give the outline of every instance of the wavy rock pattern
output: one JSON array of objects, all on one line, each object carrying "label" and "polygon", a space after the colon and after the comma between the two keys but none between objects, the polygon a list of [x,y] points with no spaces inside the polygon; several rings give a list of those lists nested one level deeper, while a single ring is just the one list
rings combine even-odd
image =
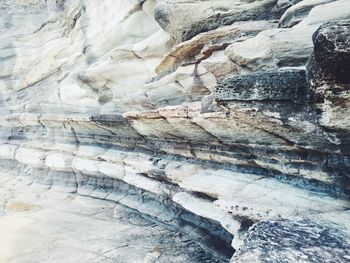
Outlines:
[{"label": "wavy rock pattern", "polygon": [[[161,1],[151,0],[89,1],[18,0],[0,2],[0,43],[0,168],[3,173],[16,175],[29,184],[38,184],[49,188],[119,203],[146,217],[186,235],[212,253],[214,258],[201,257],[209,262],[251,262],[297,262],[329,262],[335,259],[345,262],[349,259],[349,209],[350,177],[349,62],[350,46],[349,39],[350,2],[346,0],[279,0]],[[203,263],[199,254],[190,259]]]}]

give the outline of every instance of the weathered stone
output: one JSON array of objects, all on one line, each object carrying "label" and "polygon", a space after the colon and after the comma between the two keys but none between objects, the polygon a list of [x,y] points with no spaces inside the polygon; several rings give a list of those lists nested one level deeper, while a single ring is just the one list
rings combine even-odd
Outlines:
[{"label": "weathered stone", "polygon": [[[348,241],[349,237],[347,232],[344,232],[340,229],[328,229],[324,225],[310,221],[304,220],[281,220],[279,221],[268,221],[259,223],[250,229],[247,234],[244,243],[242,247],[233,258],[231,262],[316,262],[346,262],[350,260],[349,252],[350,248]],[[281,247],[279,244],[283,244]]]},{"label": "weathered stone", "polygon": [[350,28],[350,19],[349,21],[331,22],[323,24],[313,35],[314,49],[314,57],[316,65],[313,65],[314,68],[319,67],[323,75],[310,76],[313,80],[322,83],[323,81],[331,83],[350,84]]},{"label": "weathered stone", "polygon": [[223,50],[230,44],[238,40],[241,41],[247,37],[251,37],[263,30],[269,29],[274,27],[275,23],[268,21],[251,21],[249,22],[238,22],[232,25],[223,27],[203,33],[202,33],[187,41],[182,42],[174,47],[162,60],[160,64],[156,69],[157,73],[160,74],[163,72],[169,71],[180,65],[181,62],[183,64],[188,63],[198,63],[207,58],[210,57],[214,50]]},{"label": "weathered stone", "polygon": [[[350,0],[121,0],[81,1],[69,0],[17,0],[0,2],[0,261],[41,262],[55,262],[63,256],[71,262],[228,262],[234,253],[237,262],[245,262],[251,256],[253,262],[282,261],[287,258],[289,262],[314,262],[317,250],[322,261],[347,261],[344,252],[349,247],[349,243],[350,150],[348,57]],[[36,220],[22,228],[16,224],[18,217]],[[305,64],[314,50],[306,70],[308,82],[305,77]],[[92,230],[101,227],[101,233]]]},{"label": "weathered stone", "polygon": [[314,52],[310,57],[307,66],[307,73],[309,82],[314,100],[321,103],[319,107],[321,112],[319,122],[326,127],[333,129],[341,129],[341,136],[346,146],[348,143],[347,139],[350,129],[349,120],[350,92],[350,79],[349,75],[350,69],[350,31],[349,29],[350,23],[348,20],[345,21],[324,23],[313,35],[313,40],[315,45]]},{"label": "weathered stone", "polygon": [[297,24],[303,20],[315,6],[316,6],[328,3],[335,1],[336,0],[304,0],[288,8],[281,18],[279,22],[279,27],[286,28],[295,26]]},{"label": "weathered stone", "polygon": [[[162,28],[168,32],[179,42],[185,41],[190,39],[196,35],[208,31],[213,30],[221,26],[230,25],[237,21],[254,20],[250,18],[257,15],[254,11],[263,11],[258,8],[268,6],[272,6],[276,3],[269,3],[272,1],[264,1],[256,3],[244,3],[225,1],[214,1],[216,2],[205,0],[207,1],[175,1],[160,1],[155,8],[155,18]],[[247,17],[244,20],[243,17]]]},{"label": "weathered stone", "polygon": [[229,101],[233,100],[238,101],[246,101],[283,100],[301,102],[306,101],[307,99],[308,90],[306,81],[305,70],[285,70],[283,71],[274,71],[243,75],[234,76],[219,82],[215,90],[214,95],[215,98],[220,101]]},{"label": "weathered stone", "polygon": [[34,186],[29,187],[14,177],[2,173],[0,180],[0,226],[1,239],[0,256],[0,262],[16,261],[21,262],[54,262],[63,258],[67,262],[82,262],[89,261],[112,262],[116,259],[120,262],[167,262],[175,260],[181,262],[212,262],[219,263],[228,261],[229,259],[205,250],[200,242],[182,233],[155,223],[145,218],[138,212],[115,202],[49,190],[42,187]]},{"label": "weathered stone", "polygon": [[340,0],[333,2],[317,6],[313,8],[306,18],[302,20],[299,24],[289,29],[280,28],[262,31],[256,37],[250,38],[244,41],[231,44],[225,51],[227,55],[233,62],[245,69],[255,71],[281,68],[284,67],[304,67],[313,50],[312,35],[322,23],[329,21],[340,21],[344,19],[350,19],[349,11],[347,11],[350,7],[350,3],[346,0]]}]

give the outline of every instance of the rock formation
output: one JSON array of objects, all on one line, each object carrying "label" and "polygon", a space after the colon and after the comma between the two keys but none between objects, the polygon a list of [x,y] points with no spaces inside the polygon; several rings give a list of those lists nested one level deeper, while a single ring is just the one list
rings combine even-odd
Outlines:
[{"label": "rock formation", "polygon": [[53,189],[116,202],[144,216],[196,240],[214,255],[209,262],[265,262],[350,262],[350,0],[219,0],[215,1],[163,0],[103,0],[99,1],[77,0],[3,0],[0,4],[0,66],[0,171],[30,183]]}]

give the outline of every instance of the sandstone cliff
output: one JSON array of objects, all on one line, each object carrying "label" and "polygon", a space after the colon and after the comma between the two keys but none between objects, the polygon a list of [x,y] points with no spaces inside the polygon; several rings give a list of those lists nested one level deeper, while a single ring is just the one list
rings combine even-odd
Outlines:
[{"label": "sandstone cliff", "polygon": [[[350,262],[350,0],[218,0],[214,1],[186,0],[55,0],[2,0],[0,4],[0,112],[0,171],[9,173],[30,184],[39,184],[53,189],[117,202],[157,222],[171,227],[199,242],[215,255],[208,262],[279,262]],[[169,258],[154,262],[172,262]]]}]

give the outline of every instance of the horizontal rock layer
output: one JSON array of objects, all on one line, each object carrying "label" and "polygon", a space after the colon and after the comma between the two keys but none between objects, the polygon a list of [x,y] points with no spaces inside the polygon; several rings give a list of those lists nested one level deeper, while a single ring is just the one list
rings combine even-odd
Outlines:
[{"label": "horizontal rock layer", "polygon": [[[349,83],[346,72],[349,67],[349,1],[270,0],[256,1],[165,1],[146,0],[100,1],[98,5],[91,1],[18,1],[1,3],[0,86],[0,167],[3,172],[14,174],[27,182],[95,198],[111,200],[131,208],[147,218],[188,235],[214,253],[216,260],[226,262],[237,251],[231,261],[250,262],[288,259],[292,262],[317,262],[315,255],[326,246],[335,248],[319,255],[321,262],[333,259],[346,260],[349,242],[349,216],[350,170]],[[295,230],[295,235],[282,250],[284,236]],[[329,231],[319,242],[314,240],[320,231]],[[305,239],[309,240],[302,249],[298,245]],[[266,228],[273,229],[273,234],[266,233]]]},{"label": "horizontal rock layer", "polygon": [[53,189],[49,190],[39,185],[29,187],[23,182],[19,181],[13,176],[1,173],[0,196],[0,231],[1,235],[0,262],[14,261],[21,262],[55,261],[63,259],[67,262],[101,261],[110,263],[115,262],[117,257],[119,262],[125,263],[130,262],[168,262],[170,257],[173,261],[183,262],[221,262],[219,258],[200,242],[179,231],[172,229],[167,225],[161,225],[122,205],[110,201],[67,193],[58,192]]}]

